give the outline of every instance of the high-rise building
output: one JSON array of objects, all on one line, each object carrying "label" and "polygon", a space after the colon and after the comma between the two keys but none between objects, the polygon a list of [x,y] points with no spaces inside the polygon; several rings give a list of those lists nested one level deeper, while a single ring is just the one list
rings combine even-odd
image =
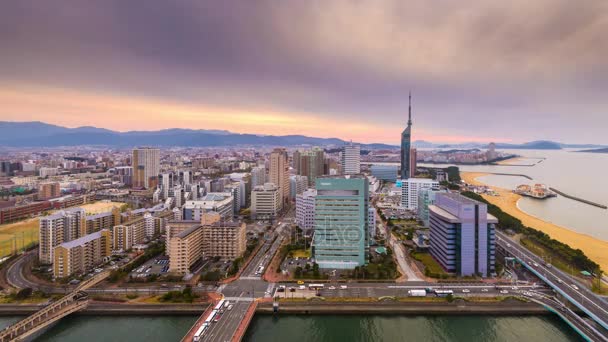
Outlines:
[{"label": "high-rise building", "polygon": [[315,200],[317,192],[316,189],[309,189],[296,196],[296,223],[299,227],[301,229],[306,232],[314,230],[315,224]]},{"label": "high-rise building", "polygon": [[461,276],[481,275],[487,277],[494,273],[495,257],[495,224],[499,222],[495,217],[487,213],[487,205],[483,203],[470,199],[458,193],[438,193],[434,205],[429,205],[430,217],[430,253],[441,265],[446,271],[455,273]]},{"label": "high-rise building", "polygon": [[158,177],[160,170],[160,150],[153,148],[137,148],[133,150],[132,162],[133,172],[133,187],[138,188],[143,188],[147,189],[156,187],[158,184]]},{"label": "high-rise building", "polygon": [[408,119],[407,126],[404,130],[401,135],[401,162],[400,179],[407,179],[413,177],[413,175],[410,169],[411,141],[411,129],[412,125],[411,114],[411,92],[409,98],[409,107],[408,112],[409,114]]},{"label": "high-rise building", "polygon": [[290,186],[291,196],[292,198],[296,198],[296,196],[304,192],[308,187],[308,181],[307,177],[299,175],[294,175],[290,176]]},{"label": "high-rise building", "polygon": [[43,183],[39,183],[38,186],[38,194],[37,196],[39,200],[45,200],[61,196],[61,192],[60,185],[58,182],[45,182]]},{"label": "high-rise building", "polygon": [[370,241],[374,240],[376,236],[376,208],[375,208],[370,205],[369,209],[368,210],[368,232]]},{"label": "high-rise building", "polygon": [[401,190],[402,190],[401,202],[401,206],[407,209],[412,210],[417,210],[418,206],[418,194],[420,190],[425,189],[439,190],[439,183],[435,180],[424,178],[411,178],[402,180]]},{"label": "high-rise building", "polygon": [[360,145],[351,143],[344,146],[342,151],[341,158],[341,165],[343,174],[361,174],[360,159]]},{"label": "high-rise building", "polygon": [[251,199],[251,216],[253,219],[266,220],[274,219],[281,209],[281,198],[280,191],[274,183],[266,183],[265,185],[256,187],[252,190]]},{"label": "high-rise building", "polygon": [[409,163],[410,177],[414,178],[413,177],[416,175],[417,165],[417,149],[415,148],[411,148],[410,153],[410,165]]},{"label": "high-rise building", "polygon": [[343,176],[326,176],[318,178],[315,186],[317,193],[315,204],[315,232],[313,244],[313,254],[316,262],[321,268],[332,269],[352,269],[366,264],[369,244],[368,226],[369,202],[368,182],[366,177],[361,175],[347,175]]},{"label": "high-rise building", "polygon": [[251,175],[252,185],[251,183],[252,188],[256,186],[261,186],[266,183],[266,169],[263,167],[253,167],[251,171]]},{"label": "high-rise building", "polygon": [[171,173],[164,173],[160,175],[161,179],[160,181],[160,185],[162,192],[162,198],[165,200],[170,197],[170,190],[173,189],[174,185],[173,180],[173,174]]},{"label": "high-rise building", "polygon": [[53,257],[53,276],[56,278],[64,278],[74,274],[83,274],[91,270],[104,262],[104,258],[111,256],[111,235],[109,230],[105,229],[100,231],[92,233],[71,241],[62,243],[54,248]]},{"label": "high-rise building", "polygon": [[301,153],[297,150],[293,152],[292,157],[292,162],[293,168],[297,174],[301,175],[300,171]]},{"label": "high-rise building", "polygon": [[312,149],[300,153],[300,157],[298,173],[300,175],[307,176],[309,186],[314,185],[316,177],[328,174],[325,169],[326,163],[324,151],[323,149],[316,147]]},{"label": "high-rise building", "polygon": [[11,167],[11,162],[9,161],[0,161],[0,176],[10,176],[12,172]]},{"label": "high-rise building", "polygon": [[39,223],[39,259],[42,264],[50,264],[54,261],[53,252],[54,248],[62,243],[77,239],[85,224],[85,210],[81,208],[72,208],[60,211],[48,216],[41,217]]},{"label": "high-rise building", "polygon": [[194,227],[199,227],[201,224],[201,220],[196,221],[194,220],[182,221],[184,220],[169,220],[166,225],[165,230],[165,254],[170,256],[171,247],[170,243],[173,238],[177,236],[181,233]]},{"label": "high-rise building", "polygon": [[87,215],[85,218],[85,225],[81,228],[85,228],[80,232],[79,236],[87,235],[105,229],[111,230],[114,226],[120,224],[120,212],[118,208],[113,208],[111,211],[107,212],[100,213],[92,215]]},{"label": "high-rise building", "polygon": [[277,148],[272,151],[270,157],[269,178],[269,182],[274,184],[278,187],[280,194],[281,198],[280,199],[282,204],[289,199],[290,195],[289,186],[290,188],[289,177],[289,165],[288,156],[286,150],[281,148]]}]

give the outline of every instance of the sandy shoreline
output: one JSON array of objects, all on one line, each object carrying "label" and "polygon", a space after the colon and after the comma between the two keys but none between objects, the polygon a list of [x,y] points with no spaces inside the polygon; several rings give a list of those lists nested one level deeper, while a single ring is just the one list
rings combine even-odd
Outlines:
[{"label": "sandy shoreline", "polygon": [[[600,265],[603,270],[608,270],[608,241],[600,240],[584,234],[578,233],[567,228],[552,223],[546,222],[519,209],[517,203],[521,196],[513,193],[509,190],[492,186],[488,186],[500,194],[500,196],[496,196],[482,195],[487,201],[499,207],[507,213],[521,220],[523,224],[532,228],[542,231],[557,240],[565,243],[573,248],[582,250],[588,257]],[[478,177],[488,175],[484,173],[468,172],[461,172],[461,176],[464,181],[470,184],[479,185],[487,185],[477,180]]]}]

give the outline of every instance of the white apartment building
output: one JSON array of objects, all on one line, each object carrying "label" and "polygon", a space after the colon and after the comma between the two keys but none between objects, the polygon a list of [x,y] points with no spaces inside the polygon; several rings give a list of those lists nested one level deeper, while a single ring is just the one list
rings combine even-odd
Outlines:
[{"label": "white apartment building", "polygon": [[417,210],[418,206],[418,192],[422,189],[440,190],[439,182],[435,180],[424,178],[410,178],[402,180],[401,206],[406,209],[411,210]]},{"label": "white apartment building", "polygon": [[266,170],[263,166],[261,167],[254,167],[251,171],[251,185],[252,187],[259,186],[263,186],[266,182]]},{"label": "white apartment building", "polygon": [[85,210],[81,208],[72,208],[60,211],[52,215],[41,217],[39,223],[39,259],[42,264],[50,264],[54,261],[53,252],[54,248],[61,244],[78,238],[81,231],[85,231]]},{"label": "white apartment building", "polygon": [[[296,196],[296,223],[303,231],[307,231],[314,230],[315,224],[315,200],[317,193],[316,189],[309,189]],[[307,182],[307,178],[303,177],[306,182]]]},{"label": "white apartment building", "polygon": [[253,189],[251,195],[251,215],[253,219],[273,219],[281,209],[281,199],[282,197],[278,187],[272,183],[265,183],[264,186],[258,186]]},{"label": "white apartment building", "polygon": [[360,145],[351,143],[349,145],[345,145],[341,154],[341,159],[342,173],[346,175],[349,174],[361,174],[360,163]]}]

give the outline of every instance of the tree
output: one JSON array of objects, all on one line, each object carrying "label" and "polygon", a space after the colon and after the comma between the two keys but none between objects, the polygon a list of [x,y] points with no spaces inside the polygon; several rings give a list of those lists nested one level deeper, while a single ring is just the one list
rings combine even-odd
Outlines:
[{"label": "tree", "polygon": [[22,300],[27,298],[31,296],[33,292],[32,288],[23,288],[25,289],[21,289],[16,295],[15,298],[19,300]]},{"label": "tree", "polygon": [[297,268],[296,266],[295,272],[294,274],[296,278],[298,278],[302,276],[302,269],[299,265]]}]

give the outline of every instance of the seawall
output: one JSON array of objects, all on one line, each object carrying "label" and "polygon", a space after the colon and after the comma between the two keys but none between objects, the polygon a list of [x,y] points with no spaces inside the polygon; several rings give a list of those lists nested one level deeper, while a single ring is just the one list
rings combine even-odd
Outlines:
[{"label": "seawall", "polygon": [[574,196],[565,193],[552,187],[548,188],[554,192],[564,197],[577,201],[593,206],[598,207],[604,209],[608,209],[608,206],[587,200]]},{"label": "seawall", "polygon": [[[278,314],[357,314],[390,315],[394,314],[405,315],[542,315],[551,314],[543,307],[535,303],[527,302],[522,302],[518,300],[509,300],[502,302],[473,302],[455,301],[451,303],[445,302],[387,302],[353,303],[341,302],[337,303],[327,302],[280,302]],[[263,314],[274,314],[272,303],[259,303],[256,313]]]}]

